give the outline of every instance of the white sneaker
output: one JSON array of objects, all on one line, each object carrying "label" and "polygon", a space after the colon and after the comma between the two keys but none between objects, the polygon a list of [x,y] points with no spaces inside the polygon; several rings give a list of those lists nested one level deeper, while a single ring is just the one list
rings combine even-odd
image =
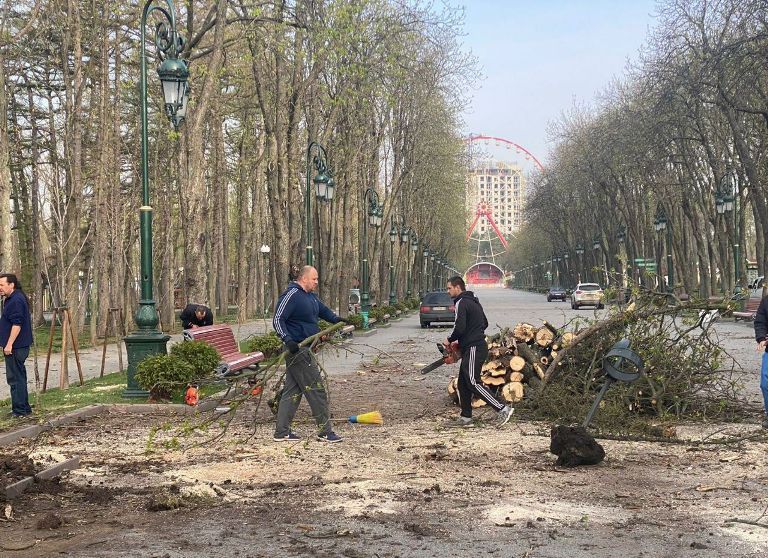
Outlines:
[{"label": "white sneaker", "polygon": [[514,412],[514,408],[510,405],[508,405],[498,412],[497,419],[497,428],[504,426],[510,419]]}]

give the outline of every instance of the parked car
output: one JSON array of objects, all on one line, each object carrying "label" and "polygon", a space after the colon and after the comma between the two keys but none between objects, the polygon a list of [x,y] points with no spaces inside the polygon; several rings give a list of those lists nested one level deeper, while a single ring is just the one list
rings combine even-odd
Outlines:
[{"label": "parked car", "polygon": [[604,308],[603,297],[604,296],[603,291],[599,285],[595,283],[578,283],[571,296],[571,307],[576,310],[582,306],[588,305],[595,306],[599,309]]},{"label": "parked car", "polygon": [[565,302],[567,298],[566,290],[559,286],[553,286],[548,289],[547,295],[547,301],[550,302],[553,300],[560,300]]},{"label": "parked car", "polygon": [[444,291],[427,292],[420,304],[420,315],[419,313],[421,327],[425,328],[429,327],[431,323],[440,322],[455,322],[455,307],[452,298]]}]

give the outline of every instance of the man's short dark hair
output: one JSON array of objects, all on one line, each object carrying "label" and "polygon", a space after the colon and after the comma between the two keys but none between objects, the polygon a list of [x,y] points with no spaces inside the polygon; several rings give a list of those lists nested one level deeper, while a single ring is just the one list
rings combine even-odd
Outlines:
[{"label": "man's short dark hair", "polygon": [[464,281],[460,276],[456,275],[449,278],[448,281],[451,285],[455,287],[457,286],[463,291],[467,290],[466,289],[466,285]]},{"label": "man's short dark hair", "polygon": [[14,285],[14,290],[22,290],[20,282],[15,274],[9,273],[0,274],[0,278],[5,278],[7,283]]}]

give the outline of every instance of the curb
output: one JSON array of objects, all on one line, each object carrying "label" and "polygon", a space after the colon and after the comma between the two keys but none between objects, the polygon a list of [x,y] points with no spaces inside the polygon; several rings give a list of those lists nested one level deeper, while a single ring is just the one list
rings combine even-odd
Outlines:
[{"label": "curb", "polygon": [[368,337],[377,333],[376,329],[374,328],[370,328],[367,330],[356,330],[354,333],[354,337]]},{"label": "curb", "polygon": [[182,404],[102,404],[92,405],[51,419],[42,424],[26,426],[0,435],[0,447],[8,446],[23,438],[31,438],[56,427],[83,420],[106,413],[115,414],[145,414],[158,413],[183,414],[194,414],[198,412],[208,412],[220,404],[216,399],[209,399],[193,407]]},{"label": "curb", "polygon": [[78,468],[80,459],[79,457],[75,457],[54,465],[35,474],[5,487],[5,496],[8,501],[18,497],[28,488],[33,484],[40,481],[49,480],[58,476],[62,473],[68,471]]}]

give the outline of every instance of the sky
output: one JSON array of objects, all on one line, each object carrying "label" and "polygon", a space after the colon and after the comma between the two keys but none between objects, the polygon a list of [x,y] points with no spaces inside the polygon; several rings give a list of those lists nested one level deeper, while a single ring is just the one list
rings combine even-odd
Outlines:
[{"label": "sky", "polygon": [[592,104],[599,93],[616,77],[621,76],[629,59],[636,60],[648,32],[655,24],[655,0],[465,0],[465,47],[477,57],[483,77],[470,90],[471,103],[464,115],[466,132],[504,138],[525,147],[545,164],[553,145],[548,139],[548,123],[556,120],[576,104]]}]

